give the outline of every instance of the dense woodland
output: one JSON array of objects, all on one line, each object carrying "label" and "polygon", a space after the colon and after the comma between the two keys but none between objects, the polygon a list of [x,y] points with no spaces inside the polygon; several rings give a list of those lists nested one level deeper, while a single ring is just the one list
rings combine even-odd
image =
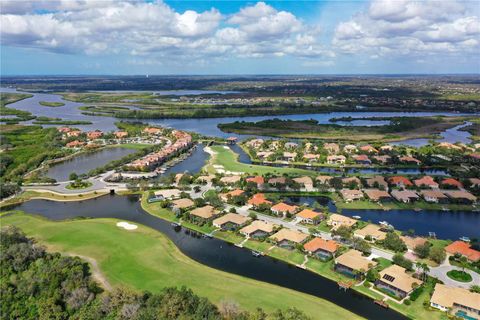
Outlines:
[{"label": "dense woodland", "polygon": [[189,288],[167,288],[157,293],[144,292],[140,293],[120,288],[110,292],[104,292],[92,278],[88,264],[77,257],[69,257],[56,253],[50,253],[15,227],[3,227],[0,232],[0,294],[1,298],[0,319],[79,319],[91,320],[98,319],[193,319],[204,320],[208,319],[229,320],[305,320],[309,318],[295,308],[268,314],[259,309],[253,312],[240,311],[234,302],[224,302],[218,307],[207,299],[197,296]]}]

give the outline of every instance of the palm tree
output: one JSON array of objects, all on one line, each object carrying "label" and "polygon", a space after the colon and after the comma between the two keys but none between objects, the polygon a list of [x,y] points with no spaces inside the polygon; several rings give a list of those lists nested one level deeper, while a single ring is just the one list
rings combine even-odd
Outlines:
[{"label": "palm tree", "polygon": [[421,267],[423,271],[423,281],[425,282],[427,278],[428,274],[428,273],[430,270],[429,266],[425,263],[423,263]]}]

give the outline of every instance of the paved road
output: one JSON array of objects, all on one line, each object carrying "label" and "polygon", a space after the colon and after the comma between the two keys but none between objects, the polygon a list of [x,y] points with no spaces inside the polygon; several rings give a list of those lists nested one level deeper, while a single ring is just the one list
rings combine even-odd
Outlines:
[{"label": "paved road", "polygon": [[431,267],[428,273],[429,275],[437,278],[446,284],[446,285],[468,289],[475,284],[480,286],[480,274],[467,269],[464,270],[472,276],[473,280],[467,283],[455,281],[447,276],[447,272],[453,270],[463,270],[459,267],[450,265],[447,258],[442,264],[437,267]]}]

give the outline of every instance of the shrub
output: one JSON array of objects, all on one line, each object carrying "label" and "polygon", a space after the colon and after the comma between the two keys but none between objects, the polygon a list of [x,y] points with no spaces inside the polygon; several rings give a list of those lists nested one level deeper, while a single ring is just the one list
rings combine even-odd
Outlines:
[{"label": "shrub", "polygon": [[411,304],[411,300],[407,299],[405,299],[404,302],[405,305],[410,305]]},{"label": "shrub", "polygon": [[410,295],[410,300],[412,301],[416,301],[421,294],[423,293],[424,287],[421,286],[419,287],[414,290],[413,291]]}]

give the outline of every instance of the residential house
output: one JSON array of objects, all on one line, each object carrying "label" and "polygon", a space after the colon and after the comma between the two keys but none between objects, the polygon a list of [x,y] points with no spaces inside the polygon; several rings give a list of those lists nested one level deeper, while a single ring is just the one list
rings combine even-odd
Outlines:
[{"label": "residential house", "polygon": [[317,161],[320,157],[320,155],[316,154],[307,153],[303,155],[303,157],[307,162],[311,163]]},{"label": "residential house", "polygon": [[299,231],[293,230],[286,228],[284,228],[279,231],[270,237],[272,239],[276,242],[277,246],[288,249],[292,249],[294,248],[296,244],[302,244],[308,237],[308,235],[303,233]]},{"label": "residential house", "polygon": [[304,248],[307,253],[320,259],[325,261],[331,259],[340,247],[338,243],[332,240],[327,240],[317,237],[316,237],[304,244]]},{"label": "residential house", "polygon": [[89,140],[93,140],[101,138],[103,136],[103,132],[99,130],[94,130],[96,131],[91,131],[87,132],[87,137]]},{"label": "residential house", "polygon": [[304,176],[302,177],[293,178],[293,181],[297,183],[303,187],[306,191],[310,191],[314,190],[312,177]]},{"label": "residential house", "polygon": [[403,176],[396,176],[389,178],[389,180],[388,180],[391,185],[404,189],[405,188],[414,186],[413,185],[413,183],[407,178]]},{"label": "residential house", "polygon": [[472,188],[476,188],[480,187],[480,179],[478,178],[471,178],[469,179],[470,185]]},{"label": "residential house", "polygon": [[175,199],[180,198],[180,195],[182,191],[178,189],[163,189],[161,190],[155,191],[154,194],[157,199]]},{"label": "residential house", "polygon": [[442,187],[453,188],[451,187],[459,189],[463,188],[463,184],[459,181],[453,178],[444,178],[440,183],[440,184]]},{"label": "residential house", "polygon": [[346,157],[342,155],[329,155],[331,156],[327,156],[327,164],[345,164],[346,160]]},{"label": "residential house", "polygon": [[179,185],[181,181],[181,179],[186,175],[183,173],[177,173],[175,176],[174,180],[177,185]]},{"label": "residential house", "polygon": [[328,151],[329,154],[338,154],[340,150],[340,148],[338,144],[334,143],[325,143],[323,147],[324,149]]},{"label": "residential house", "polygon": [[408,295],[416,288],[422,284],[423,282],[415,278],[406,272],[406,269],[397,265],[392,265],[380,271],[379,275],[380,277],[375,282],[375,286],[383,291],[385,291],[401,299],[405,298]]},{"label": "residential house", "polygon": [[190,208],[194,206],[194,202],[191,199],[187,198],[183,198],[176,200],[172,201],[172,211],[178,214],[179,213],[184,209],[186,209]]},{"label": "residential house", "polygon": [[444,190],[445,195],[449,197],[451,201],[452,202],[466,204],[472,204],[476,202],[478,198],[469,192],[464,190]]},{"label": "residential house", "polygon": [[359,155],[353,155],[352,157],[356,164],[370,165],[371,164],[371,160],[369,159],[367,155],[363,154]]},{"label": "residential house", "polygon": [[357,279],[364,275],[368,270],[377,265],[377,262],[369,260],[363,256],[361,252],[353,249],[346,252],[335,259],[335,271],[343,274],[349,277],[355,278]]},{"label": "residential house", "polygon": [[204,221],[208,221],[216,217],[219,213],[219,211],[214,208],[214,207],[210,205],[205,205],[207,206],[197,208],[191,211],[190,212],[191,217],[195,220],[200,222]]},{"label": "residential house", "polygon": [[244,194],[246,192],[240,189],[235,189],[235,190],[225,193],[223,193],[219,194],[220,199],[225,202],[226,202],[232,199],[232,198],[240,196]]},{"label": "residential house", "polygon": [[329,216],[329,217],[327,221],[327,225],[332,227],[332,231],[337,229],[341,226],[352,227],[358,222],[358,220],[345,216],[338,214],[334,213]]},{"label": "residential house", "polygon": [[150,135],[158,135],[162,133],[163,131],[163,129],[152,127],[147,127],[143,129],[143,132]]},{"label": "residential house", "polygon": [[470,320],[476,320],[480,319],[480,294],[478,293],[471,292],[467,289],[456,287],[451,287],[443,284],[437,283],[434,288],[434,292],[430,300],[430,306],[448,313],[454,316],[458,316]]},{"label": "residential house", "polygon": [[256,154],[258,158],[264,161],[268,159],[268,157],[269,157],[274,154],[274,152],[268,151],[259,151],[261,152],[257,152],[257,154]]},{"label": "residential house", "polygon": [[291,214],[291,215],[295,214],[298,210],[298,207],[296,206],[289,205],[282,202],[276,204],[271,207],[271,211],[275,214],[281,216],[286,216],[287,214]]},{"label": "residential house", "polygon": [[79,130],[77,129],[72,129],[72,130],[66,133],[67,137],[77,137],[81,135],[79,134],[83,133]]},{"label": "residential house", "polygon": [[400,236],[401,239],[405,244],[410,252],[413,252],[416,246],[424,245],[427,241],[427,239],[422,237],[416,237],[404,236]]},{"label": "residential house", "polygon": [[388,190],[388,184],[383,176],[376,176],[372,178],[367,178],[365,181],[367,186],[371,188],[378,188],[384,190]]},{"label": "residential house", "polygon": [[425,176],[421,178],[414,180],[414,184],[418,187],[422,188],[425,187],[435,189],[439,187],[438,182],[437,184],[431,176]]},{"label": "residential house", "polygon": [[73,140],[75,141],[68,142],[66,145],[67,148],[79,148],[85,145],[85,142],[84,142],[77,140]]},{"label": "residential house", "polygon": [[244,180],[248,183],[252,183],[256,184],[257,188],[262,188],[265,182],[264,178],[261,176],[255,176],[253,177],[249,177]]},{"label": "residential house", "polygon": [[325,185],[329,185],[331,180],[334,178],[331,176],[321,175],[323,176],[320,176],[316,177],[316,182],[317,180],[319,184]]},{"label": "residential house", "polygon": [[370,145],[364,145],[359,148],[361,152],[362,151],[368,153],[378,153],[378,150]]},{"label": "residential house", "polygon": [[372,201],[377,202],[387,202],[392,200],[392,198],[388,192],[384,190],[374,189],[365,189],[364,192],[367,197]]},{"label": "residential house", "polygon": [[312,224],[317,224],[322,220],[323,216],[323,214],[312,210],[310,209],[305,209],[301,211],[296,215],[299,219],[301,223]]},{"label": "residential house", "polygon": [[351,189],[342,189],[339,191],[343,199],[347,202],[351,202],[355,200],[358,200],[363,199],[364,196],[362,191],[361,190]]},{"label": "residential house", "polygon": [[345,186],[352,187],[350,186],[359,187],[361,186],[361,182],[359,178],[355,177],[345,177],[347,178],[342,178],[342,184]]},{"label": "residential house", "polygon": [[397,201],[405,203],[409,203],[418,200],[419,196],[418,195],[415,191],[409,190],[395,190],[391,191],[391,196],[397,200]]},{"label": "residential house", "polygon": [[461,147],[451,143],[447,142],[442,142],[438,144],[437,147],[442,148],[451,149],[461,151],[462,149]]},{"label": "residential house", "polygon": [[227,176],[220,178],[220,182],[225,183],[223,184],[231,185],[236,183],[240,181],[241,180],[241,176],[239,175],[234,175],[230,176]]},{"label": "residential house", "polygon": [[263,139],[253,139],[245,143],[247,146],[252,148],[257,149],[261,147],[263,145],[264,141]]},{"label": "residential house", "polygon": [[375,241],[384,240],[386,236],[386,232],[382,231],[380,226],[372,224],[368,224],[368,225],[361,229],[357,230],[354,231],[354,236],[359,238],[366,239],[371,239],[367,241]]},{"label": "residential house", "polygon": [[283,152],[283,160],[289,162],[293,162],[295,159],[297,155],[297,153],[295,152]]},{"label": "residential house", "polygon": [[251,223],[251,224],[244,227],[240,230],[240,233],[250,238],[257,239],[265,238],[266,237],[270,235],[274,230],[274,224],[264,221],[260,220],[256,220]]},{"label": "residential house", "polygon": [[236,137],[228,137],[226,140],[228,145],[233,145],[237,143],[238,138]]},{"label": "residential house", "polygon": [[391,156],[385,155],[377,155],[372,157],[376,162],[381,164],[384,165],[388,164],[391,160]]},{"label": "residential house", "polygon": [[235,230],[245,225],[250,219],[247,217],[238,214],[232,213],[227,213],[227,214],[218,218],[214,220],[213,221],[213,225],[218,228],[220,228],[223,230]]},{"label": "residential house", "polygon": [[286,149],[296,149],[298,146],[298,144],[293,142],[286,142],[288,143],[284,143],[286,144],[284,145]]},{"label": "residential house", "polygon": [[284,186],[286,183],[286,178],[284,177],[274,177],[276,178],[271,178],[268,180],[268,184],[274,186]]},{"label": "residential house", "polygon": [[268,206],[272,205],[272,202],[266,199],[264,194],[262,193],[257,193],[250,198],[247,203],[252,207],[255,209],[261,206],[262,205],[268,205]]},{"label": "residential house", "polygon": [[421,163],[421,161],[413,157],[409,156],[404,156],[399,158],[399,161],[403,163],[410,164],[420,165]]},{"label": "residential house", "polygon": [[214,178],[215,180],[216,176],[214,175],[202,175],[197,178],[197,182],[202,182],[211,183]]},{"label": "residential house", "polygon": [[67,133],[71,131],[71,128],[67,127],[61,127],[57,128],[57,131],[61,133]]},{"label": "residential house", "polygon": [[457,240],[446,247],[445,246],[445,251],[450,254],[452,255],[459,254],[465,257],[470,261],[472,262],[476,262],[480,260],[480,251],[478,251],[474,249],[472,249],[470,244],[466,242]]},{"label": "residential house", "polygon": [[116,131],[115,133],[114,131],[114,136],[118,139],[122,139],[128,137],[128,132],[126,131]]},{"label": "residential house", "polygon": [[393,146],[389,145],[384,145],[380,147],[380,151],[386,152],[390,152],[393,151]]},{"label": "residential house", "polygon": [[350,144],[346,144],[348,145],[345,145],[343,149],[345,153],[351,154],[354,153],[358,152],[358,148],[354,145]]},{"label": "residential house", "polygon": [[438,190],[422,190],[421,189],[420,194],[425,200],[426,201],[432,203],[448,203],[448,197],[442,192]]}]

